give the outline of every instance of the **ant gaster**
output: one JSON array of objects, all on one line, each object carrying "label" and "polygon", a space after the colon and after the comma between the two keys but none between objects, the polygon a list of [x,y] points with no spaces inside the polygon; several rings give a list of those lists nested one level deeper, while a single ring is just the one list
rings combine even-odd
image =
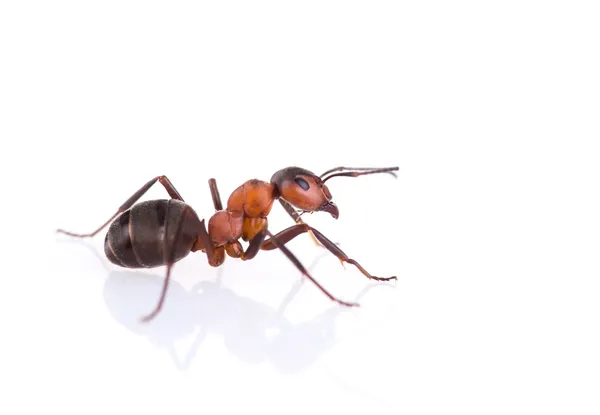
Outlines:
[{"label": "ant gaster", "polygon": [[[300,216],[304,212],[326,211],[337,220],[339,211],[325,182],[335,176],[355,177],[378,173],[388,173],[394,176],[399,167],[379,168],[354,168],[340,167],[329,170],[319,176],[305,169],[297,167],[287,167],[275,173],[269,182],[253,179],[246,182],[233,191],[224,210],[215,179],[209,179],[209,185],[216,213],[208,220],[208,231],[204,219],[200,220],[194,210],[188,205],[166,176],[157,176],[145,184],[126,201],[109,220],[90,234],[77,234],[58,229],[59,232],[75,237],[92,237],[109,225],[104,244],[104,252],[108,259],[116,265],[129,268],[149,268],[166,265],[166,275],[159,301],[153,311],[141,320],[148,321],[155,317],[161,309],[165,299],[173,264],[187,256],[190,252],[201,251],[207,254],[209,265],[217,267],[223,264],[226,255],[248,261],[255,257],[259,250],[279,249],[289,258],[305,277],[309,279],[330,299],[344,306],[358,306],[357,303],[345,302],[333,296],[313,278],[285,244],[302,233],[308,232],[315,242],[325,247],[341,261],[355,265],[367,278],[380,281],[392,280],[397,277],[382,278],[371,275],[357,262],[349,257],[335,244],[314,228],[303,222]],[[269,232],[267,218],[276,199],[297,223],[275,235]],[[136,203],[157,181],[164,186],[171,199],[152,200]],[[239,238],[250,242],[245,252]]]}]

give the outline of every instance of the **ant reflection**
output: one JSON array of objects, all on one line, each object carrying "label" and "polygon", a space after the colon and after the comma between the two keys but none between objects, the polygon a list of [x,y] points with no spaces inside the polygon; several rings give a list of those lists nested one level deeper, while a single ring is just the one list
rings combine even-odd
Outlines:
[{"label": "ant reflection", "polygon": [[[303,280],[299,281],[288,294],[277,309],[259,303],[248,298],[241,297],[221,284],[223,274],[219,274],[215,282],[201,281],[188,290],[173,279],[169,287],[169,302],[151,324],[140,324],[140,316],[153,306],[157,293],[162,288],[164,276],[143,272],[117,270],[110,272],[104,287],[104,299],[110,314],[121,324],[131,331],[145,336],[156,346],[166,349],[177,368],[187,370],[195,357],[200,346],[208,333],[217,333],[222,336],[228,351],[244,362],[259,363],[267,360],[284,372],[295,372],[311,365],[334,344],[335,319],[340,314],[351,310],[335,306],[307,322],[292,324],[284,316],[285,310],[302,286]],[[179,357],[174,346],[178,339],[189,337],[196,332],[194,340],[183,358]],[[356,297],[357,301],[377,284],[370,284]],[[315,258],[309,269],[314,267],[327,253],[323,253]],[[95,248],[88,246],[99,257]]]}]

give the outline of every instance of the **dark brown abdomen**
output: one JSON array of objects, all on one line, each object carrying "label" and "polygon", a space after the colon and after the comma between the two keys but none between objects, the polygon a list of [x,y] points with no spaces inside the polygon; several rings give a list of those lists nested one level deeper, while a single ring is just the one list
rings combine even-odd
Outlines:
[{"label": "dark brown abdomen", "polygon": [[[104,248],[106,257],[113,263],[120,266],[131,268],[149,268],[164,265],[163,238],[165,225],[168,220],[168,237],[167,250],[172,248],[179,221],[186,204],[178,200],[171,199],[167,200],[154,200],[142,202],[133,206],[130,210],[124,212],[112,222],[106,235]],[[188,255],[196,238],[196,231],[197,217],[186,215],[180,238],[175,249],[175,262]]]}]

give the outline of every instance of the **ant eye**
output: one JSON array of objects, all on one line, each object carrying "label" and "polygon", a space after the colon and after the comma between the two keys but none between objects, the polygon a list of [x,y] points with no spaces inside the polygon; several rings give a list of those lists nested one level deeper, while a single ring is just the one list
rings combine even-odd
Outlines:
[{"label": "ant eye", "polygon": [[294,178],[295,181],[302,189],[306,191],[309,190],[310,187],[307,181],[302,178]]}]

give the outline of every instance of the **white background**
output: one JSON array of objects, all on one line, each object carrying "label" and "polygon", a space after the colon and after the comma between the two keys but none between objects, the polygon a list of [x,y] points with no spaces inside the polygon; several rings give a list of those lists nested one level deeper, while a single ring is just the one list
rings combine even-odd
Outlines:
[{"label": "white background", "polygon": [[[0,291],[0,413],[204,414],[239,413],[284,414],[329,413],[591,414],[600,412],[600,197],[599,193],[600,17],[594,1],[321,2],[5,1],[0,7],[0,135],[2,142],[2,287]],[[399,177],[376,176],[328,181],[341,213],[337,221],[322,213],[306,218],[377,276],[398,275],[396,284],[372,284],[350,265],[345,270],[304,235],[289,245],[322,284],[344,300],[360,297],[361,309],[345,310],[330,302],[277,251],[264,252],[248,263],[228,259],[222,268],[212,269],[199,252],[176,265],[164,312],[150,325],[139,325],[138,318],[152,309],[160,291],[164,268],[136,272],[116,268],[103,257],[103,234],[82,243],[53,233],[57,227],[86,233],[104,222],[131,193],[152,177],[165,173],[202,218],[213,211],[206,180],[216,177],[224,198],[245,179],[269,179],[277,169],[295,164],[319,173],[334,166],[400,166]],[[277,204],[269,222],[274,232],[292,224]],[[146,198],[163,198],[167,194],[157,185]]]}]

